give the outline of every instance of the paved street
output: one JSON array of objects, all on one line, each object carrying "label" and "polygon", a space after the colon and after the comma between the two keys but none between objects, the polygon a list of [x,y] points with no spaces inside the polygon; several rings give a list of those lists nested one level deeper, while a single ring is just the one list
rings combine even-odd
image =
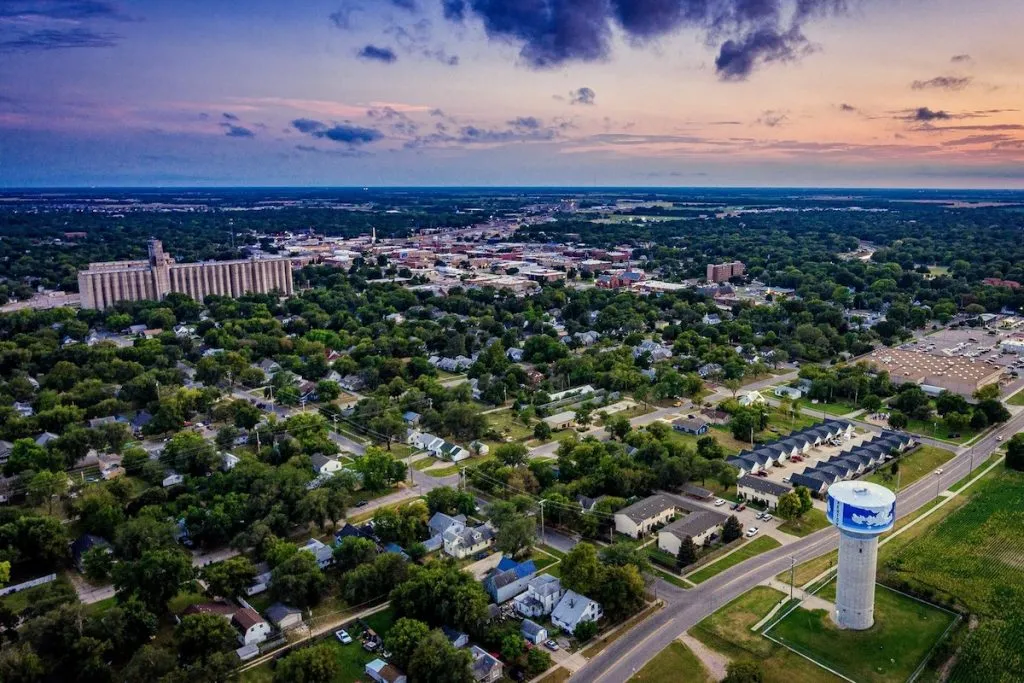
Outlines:
[{"label": "paved street", "polygon": [[[663,582],[658,583],[658,595],[667,602],[665,608],[618,639],[574,675],[573,680],[600,683],[621,683],[627,680],[668,645],[707,616],[750,589],[789,568],[792,560],[799,564],[830,552],[838,547],[838,532],[826,529],[783,547],[770,551],[730,569],[689,590],[684,591]],[[928,476],[905,488],[898,496],[897,516],[902,517],[913,513],[933,499],[943,490],[979,467],[1000,444],[999,435],[1006,439],[1024,428],[1024,411],[970,449],[964,449],[944,466],[942,474]]]}]

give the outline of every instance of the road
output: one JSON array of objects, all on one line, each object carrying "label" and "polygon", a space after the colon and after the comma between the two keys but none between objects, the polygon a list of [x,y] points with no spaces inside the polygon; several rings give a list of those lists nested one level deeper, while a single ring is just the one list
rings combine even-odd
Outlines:
[{"label": "road", "polygon": [[[660,581],[657,586],[658,596],[666,602],[666,607],[619,638],[575,674],[572,680],[593,683],[621,683],[627,680],[682,634],[721,607],[766,580],[788,569],[793,561],[799,564],[826,554],[838,547],[838,531],[826,529],[786,546],[769,551],[730,569],[689,590],[682,590]],[[940,492],[963,478],[983,464],[1000,444],[998,437],[1005,439],[1024,429],[1024,411],[968,449],[963,449],[943,467],[942,474],[928,476],[908,486],[897,497],[897,516],[902,517],[912,514],[938,496]]]}]

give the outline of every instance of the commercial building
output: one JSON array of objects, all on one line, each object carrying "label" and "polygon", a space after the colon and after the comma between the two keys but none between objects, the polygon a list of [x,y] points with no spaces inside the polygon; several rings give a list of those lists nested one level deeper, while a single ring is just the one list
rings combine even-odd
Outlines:
[{"label": "commercial building", "polygon": [[178,264],[165,252],[159,240],[149,240],[147,260],[91,263],[88,269],[80,272],[78,277],[82,308],[103,310],[120,301],[161,300],[172,292],[183,293],[200,302],[208,295],[239,296],[249,293],[268,293],[275,290],[285,295],[293,295],[292,262],[289,258],[254,259]]},{"label": "commercial building", "polygon": [[968,397],[983,386],[997,382],[1003,371],[1001,366],[960,356],[946,356],[899,349],[883,348],[873,352],[866,360],[875,370],[888,372],[892,381],[897,384],[911,382],[927,388],[933,387],[939,390],[946,390]]},{"label": "commercial building", "polygon": [[706,271],[706,281],[716,283],[725,282],[734,277],[740,277],[744,275],[745,271],[745,263],[738,261],[720,264],[708,264]]}]

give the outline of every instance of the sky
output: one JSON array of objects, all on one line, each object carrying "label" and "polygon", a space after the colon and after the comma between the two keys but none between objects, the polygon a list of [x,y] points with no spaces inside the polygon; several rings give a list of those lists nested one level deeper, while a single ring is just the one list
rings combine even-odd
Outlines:
[{"label": "sky", "polygon": [[1020,46],[1024,2],[1012,0],[305,0],[0,0],[0,187],[121,186],[335,186],[542,185],[1024,188],[1024,51]]}]

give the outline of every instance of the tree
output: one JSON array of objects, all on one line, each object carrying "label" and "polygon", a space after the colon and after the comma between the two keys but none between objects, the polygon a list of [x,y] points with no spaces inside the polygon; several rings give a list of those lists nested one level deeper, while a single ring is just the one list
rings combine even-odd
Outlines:
[{"label": "tree", "polygon": [[0,679],[6,683],[37,683],[43,680],[46,672],[46,667],[41,657],[27,643],[9,645],[0,651]]},{"label": "tree", "polygon": [[602,572],[602,568],[594,545],[587,543],[579,543],[564,557],[561,566],[561,575],[563,586],[584,595],[593,594],[600,583]]},{"label": "tree", "polygon": [[677,567],[681,569],[694,563],[697,559],[697,550],[695,545],[691,536],[687,535],[681,542],[676,558]]},{"label": "tree", "polygon": [[236,648],[237,633],[229,621],[217,614],[207,614],[202,613],[185,615],[174,630],[174,640],[180,658],[187,663],[204,660],[216,653]]},{"label": "tree", "polygon": [[179,591],[181,585],[193,576],[191,558],[188,554],[178,550],[149,550],[142,553],[138,560],[121,561],[113,567],[112,575],[118,598],[122,602],[132,596],[137,597],[153,614],[161,614],[166,611],[167,604]]},{"label": "tree", "polygon": [[475,679],[472,672],[472,657],[466,649],[456,649],[440,630],[433,630],[417,647],[409,661],[408,674],[410,683],[474,683]]},{"label": "tree", "polygon": [[430,633],[430,629],[428,625],[419,620],[407,618],[401,618],[395,622],[389,631],[385,639],[385,645],[392,654],[392,661],[398,668],[406,670],[416,650],[422,642],[426,640]]},{"label": "tree", "polygon": [[334,552],[336,563],[341,571],[346,572],[354,569],[360,566],[372,563],[377,554],[376,544],[371,539],[350,536],[344,538]]},{"label": "tree", "polygon": [[580,621],[577,625],[572,635],[577,640],[580,645],[585,643],[597,635],[598,629],[598,625],[596,621]]},{"label": "tree", "polygon": [[341,673],[340,665],[334,651],[328,643],[322,643],[317,645],[297,650],[279,660],[274,670],[273,679],[275,683],[332,683]]},{"label": "tree", "polygon": [[240,434],[239,429],[233,425],[227,425],[218,430],[215,439],[216,446],[223,451],[228,451],[232,449],[235,441]]},{"label": "tree", "polygon": [[330,380],[320,380],[316,386],[316,391],[318,400],[324,402],[330,402],[335,400],[340,396],[341,390],[337,382]]},{"label": "tree", "polygon": [[113,557],[108,547],[94,546],[82,554],[82,563],[85,576],[91,581],[95,583],[101,583],[107,581],[113,568]]},{"label": "tree", "polygon": [[909,422],[907,417],[901,412],[894,410],[889,413],[888,422],[889,426],[897,430],[901,430],[906,428]]},{"label": "tree", "polygon": [[603,568],[597,590],[591,594],[601,604],[604,614],[614,621],[625,618],[639,610],[644,604],[645,582],[636,566],[630,565],[624,566],[608,566]]},{"label": "tree", "polygon": [[363,475],[362,483],[364,488],[371,491],[378,491],[386,489],[396,482],[402,481],[406,475],[407,469],[405,464],[394,459],[390,454],[376,447],[370,447],[362,457],[358,459],[354,468]]},{"label": "tree", "polygon": [[480,583],[470,574],[460,571],[453,562],[440,561],[430,563],[426,566],[410,566],[407,580],[397,585],[390,595],[396,616],[414,618],[436,627],[448,626],[470,632],[477,632],[487,619],[487,609],[490,599]]},{"label": "tree", "polygon": [[149,683],[153,681],[164,680],[163,677],[179,669],[178,659],[174,652],[166,647],[147,644],[137,651],[128,663],[122,673],[125,683]]},{"label": "tree", "polygon": [[535,539],[536,523],[531,516],[523,515],[517,515],[506,521],[498,527],[496,538],[496,547],[503,552],[518,558],[531,548]]},{"label": "tree", "polygon": [[503,659],[509,662],[515,662],[522,654],[526,646],[525,641],[520,634],[510,633],[501,640],[500,652]]},{"label": "tree", "polygon": [[425,497],[430,513],[441,512],[448,515],[467,514],[473,514],[476,510],[476,502],[473,494],[446,486],[442,486],[433,489],[427,493]]},{"label": "tree", "polygon": [[302,608],[306,608],[319,602],[325,579],[315,557],[311,552],[298,551],[272,569],[271,592],[276,600]]},{"label": "tree", "polygon": [[727,544],[741,537],[742,535],[742,527],[739,521],[735,515],[731,515],[726,521],[723,526],[722,539],[723,543]]},{"label": "tree", "polygon": [[549,669],[552,665],[552,659],[550,655],[540,648],[534,647],[527,652],[525,667],[528,677],[536,677]]},{"label": "tree", "polygon": [[615,415],[605,421],[605,428],[613,437],[617,438],[622,442],[632,430],[632,426],[630,422],[626,417],[619,415]]},{"label": "tree", "polygon": [[794,490],[800,500],[800,505],[801,515],[808,513],[813,509],[814,504],[811,492],[807,487],[801,486],[797,486]]},{"label": "tree", "polygon": [[1010,469],[1018,471],[1024,471],[1024,433],[1018,433],[1011,438],[1007,444],[1006,465]]},{"label": "tree", "polygon": [[215,447],[197,432],[183,431],[174,435],[166,445],[161,458],[178,472],[201,476],[206,474],[213,470],[219,461]]},{"label": "tree", "polygon": [[779,497],[776,512],[782,519],[791,520],[798,518],[802,513],[802,506],[799,496],[793,492],[788,492]]},{"label": "tree", "polygon": [[54,498],[58,498],[66,492],[68,487],[68,476],[62,472],[58,473],[47,470],[43,470],[33,476],[27,486],[27,496],[34,505],[39,505],[45,502],[49,513],[52,514]]},{"label": "tree", "polygon": [[212,595],[231,598],[244,594],[246,589],[251,586],[256,576],[256,568],[248,558],[240,555],[208,566],[203,570],[202,575],[208,586],[208,590]]},{"label": "tree", "polygon": [[533,432],[535,438],[541,441],[546,441],[551,438],[552,431],[550,426],[542,420],[535,425]]},{"label": "tree", "polygon": [[739,661],[729,663],[727,669],[727,676],[723,679],[723,683],[763,683],[764,677],[762,668],[759,663],[752,661]]},{"label": "tree", "polygon": [[528,450],[522,443],[504,443],[495,448],[494,454],[495,458],[506,465],[514,467],[524,464],[527,460]]},{"label": "tree", "polygon": [[726,379],[723,383],[724,386],[731,391],[733,400],[735,399],[737,394],[739,390],[742,386],[742,383],[739,379],[732,378]]},{"label": "tree", "polygon": [[1000,389],[998,383],[994,383],[983,386],[973,393],[973,397],[980,402],[978,403],[990,400],[998,400],[1000,395]]}]

